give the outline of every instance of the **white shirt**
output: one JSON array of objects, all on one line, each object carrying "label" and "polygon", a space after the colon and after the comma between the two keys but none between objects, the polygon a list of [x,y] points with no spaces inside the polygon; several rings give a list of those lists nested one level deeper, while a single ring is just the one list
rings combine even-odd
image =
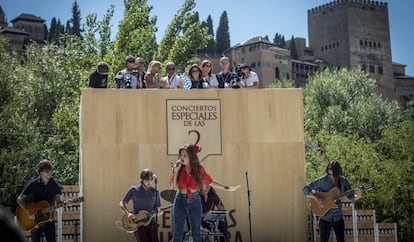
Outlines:
[{"label": "white shirt", "polygon": [[178,85],[179,81],[179,77],[174,73],[169,79],[168,76],[165,77],[168,82],[168,86],[169,85],[171,89],[176,89]]},{"label": "white shirt", "polygon": [[[242,77],[239,84],[243,86],[244,87],[249,87],[254,86],[252,85],[256,82],[258,83],[259,81],[258,76],[255,72],[251,71],[250,70],[249,75],[247,78]],[[257,85],[258,87],[258,84]]]},{"label": "white shirt", "polygon": [[219,84],[215,74],[212,74],[212,75],[204,77],[203,79],[207,81],[208,82],[210,87],[212,87],[217,88]]}]

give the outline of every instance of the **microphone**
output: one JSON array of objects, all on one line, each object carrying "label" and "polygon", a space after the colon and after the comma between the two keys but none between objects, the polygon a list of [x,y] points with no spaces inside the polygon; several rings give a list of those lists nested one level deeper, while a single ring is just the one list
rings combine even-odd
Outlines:
[{"label": "microphone", "polygon": [[155,174],[153,174],[153,178],[156,182],[157,180],[157,175]]},{"label": "microphone", "polygon": [[173,169],[182,165],[183,164],[183,160],[179,159],[176,163],[171,163],[171,168]]}]

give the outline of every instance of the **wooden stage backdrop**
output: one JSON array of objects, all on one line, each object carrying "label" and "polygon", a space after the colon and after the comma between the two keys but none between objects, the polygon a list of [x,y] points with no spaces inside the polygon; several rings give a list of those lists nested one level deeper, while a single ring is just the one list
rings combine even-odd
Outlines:
[{"label": "wooden stage backdrop", "polygon": [[[231,241],[250,241],[250,234],[254,242],[275,241],[292,242],[308,240],[308,230],[306,212],[306,201],[301,189],[305,182],[304,131],[302,89],[268,89],[246,90],[223,89],[205,90],[150,90],[83,89],[81,99],[80,133],[81,137],[81,193],[86,198],[82,206],[82,242],[107,242],[134,241],[133,236],[118,228],[115,223],[123,217],[118,205],[124,194],[131,185],[139,183],[139,173],[144,167],[153,170],[158,176],[157,188],[161,191],[169,189],[168,178],[170,171],[170,163],[177,160],[177,148],[186,143],[194,143],[198,138],[202,149],[200,156],[202,163],[213,178],[228,185],[241,184],[241,188],[234,192],[218,191],[228,212],[229,231],[231,235]],[[160,242],[166,242],[171,234],[172,228],[172,211],[168,210],[158,219]],[[250,210],[249,205],[247,182],[250,188]],[[162,206],[169,205],[168,201],[161,199]],[[249,209],[251,217],[251,234],[249,227]]]}]

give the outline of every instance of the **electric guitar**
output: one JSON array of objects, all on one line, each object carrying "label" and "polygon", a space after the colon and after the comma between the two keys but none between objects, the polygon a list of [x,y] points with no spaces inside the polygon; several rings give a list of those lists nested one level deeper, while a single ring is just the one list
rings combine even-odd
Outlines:
[{"label": "electric guitar", "polygon": [[[135,216],[132,220],[128,218],[128,215],[123,215],[122,220],[122,229],[123,229],[129,233],[132,233],[136,231],[139,227],[143,226],[147,226],[151,222],[153,218],[157,215],[158,211],[156,210],[149,212],[145,210],[140,210]],[[172,204],[167,206],[160,208],[162,211],[170,208],[174,205]]]},{"label": "electric guitar", "polygon": [[[310,199],[311,209],[315,216],[322,216],[326,214],[330,209],[338,208],[337,203],[336,205],[335,201],[341,198],[349,195],[355,191],[355,189],[353,189],[340,193],[340,191],[338,187],[334,187],[327,192],[318,192],[314,193],[315,196],[319,198],[319,200],[322,200],[324,204],[323,208],[320,208],[318,202],[313,199]],[[372,188],[374,186],[371,184],[365,184],[358,188],[362,191],[367,190]]]},{"label": "electric guitar", "polygon": [[[38,228],[42,224],[53,220],[53,212],[58,208],[67,206],[66,204],[62,203],[58,205],[53,206],[49,206],[48,201],[44,200],[34,204],[27,204],[26,206],[31,213],[35,215],[35,219],[31,220],[26,212],[22,207],[18,206],[16,210],[16,217],[18,222],[23,230],[28,231],[32,231]],[[75,203],[84,202],[83,196],[78,198],[69,200],[74,204]]]}]

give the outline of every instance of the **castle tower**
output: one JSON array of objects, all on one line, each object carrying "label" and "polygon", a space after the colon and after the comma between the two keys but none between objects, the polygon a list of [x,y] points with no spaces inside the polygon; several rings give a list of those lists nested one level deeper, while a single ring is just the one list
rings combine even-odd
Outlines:
[{"label": "castle tower", "polygon": [[315,58],[320,58],[326,61],[332,66],[354,68],[359,66],[367,72],[371,78],[377,80],[378,92],[388,99],[395,99],[395,94],[393,76],[388,11],[388,7],[387,3],[375,1],[363,0],[337,0],[309,10],[308,11],[308,27],[309,45],[314,51]]}]

